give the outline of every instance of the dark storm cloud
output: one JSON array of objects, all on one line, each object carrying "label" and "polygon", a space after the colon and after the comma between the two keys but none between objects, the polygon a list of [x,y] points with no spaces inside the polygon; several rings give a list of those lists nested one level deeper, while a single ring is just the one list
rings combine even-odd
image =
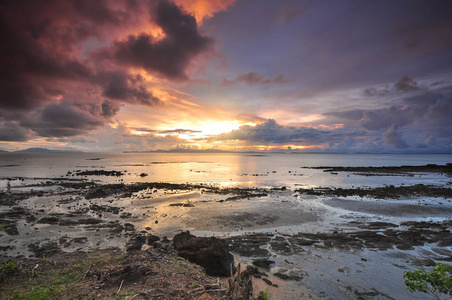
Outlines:
[{"label": "dark storm cloud", "polygon": [[[22,126],[23,133],[29,133],[29,129],[42,136],[74,136],[101,127],[109,119],[116,115],[123,103],[128,103],[152,106],[161,103],[148,88],[146,81],[142,76],[130,73],[129,66],[138,67],[171,79],[188,79],[186,69],[194,57],[208,49],[213,41],[199,32],[195,18],[181,11],[180,7],[166,0],[156,1],[100,1],[80,0],[18,1],[6,0],[0,2],[0,108],[5,122],[9,115],[15,115],[15,126]],[[143,32],[123,37],[137,28],[144,28],[153,24],[159,25],[167,36],[157,42],[150,36]],[[17,131],[17,140],[31,136]],[[13,139],[1,131],[0,140]],[[4,123],[1,128],[11,128],[11,123]]]},{"label": "dark storm cloud", "polygon": [[125,41],[118,41],[109,49],[98,54],[99,57],[107,57],[113,60],[130,66],[141,67],[150,72],[156,72],[170,79],[184,80],[188,78],[185,71],[191,60],[199,54],[207,50],[213,41],[199,32],[195,17],[183,13],[178,6],[168,1],[160,1],[157,7],[155,21],[157,25],[161,27],[166,36],[162,39],[157,41],[150,35],[145,33],[138,35],[129,35]]},{"label": "dark storm cloud", "polygon": [[[452,150],[452,118],[452,93],[449,86],[443,84],[443,87],[436,90],[423,88],[419,88],[420,85],[405,76],[393,86],[401,90],[403,94],[397,94],[401,97],[396,101],[400,104],[379,109],[363,110],[356,110],[333,112],[325,114],[332,122],[343,122],[346,128],[362,128],[368,132],[368,136],[381,137],[381,139],[373,140],[373,144],[382,146],[386,145],[395,149],[404,149],[408,150],[418,148],[427,151],[431,149],[438,152]],[[405,91],[409,91],[408,95]]]},{"label": "dark storm cloud", "polygon": [[420,89],[416,81],[405,75],[399,81],[394,84],[394,89],[398,91],[405,92],[407,92],[416,91]]},{"label": "dark storm cloud", "polygon": [[29,139],[32,134],[31,130],[29,130],[22,128],[18,122],[12,121],[8,121],[6,122],[0,122],[0,141],[25,141]]},{"label": "dark storm cloud", "polygon": [[[428,99],[422,102],[422,94],[415,100],[409,98],[402,103],[405,105],[393,106],[387,108],[370,110],[363,111],[362,116],[355,125],[358,125],[370,130],[379,130],[387,128],[395,124],[401,128],[406,127],[410,127],[417,128],[419,133],[426,132],[437,135],[445,136],[450,135],[452,128],[452,121],[450,117],[452,114],[452,95],[436,95],[432,98],[432,94],[423,94]],[[348,112],[342,112],[340,113],[330,113],[331,116],[342,117]]]},{"label": "dark storm cloud", "polygon": [[344,111],[336,111],[323,114],[327,117],[320,121],[329,124],[341,124],[341,128],[336,128],[332,126],[319,126],[320,129],[303,127],[284,126],[270,119],[261,124],[254,126],[243,126],[236,130],[211,137],[211,140],[233,140],[244,141],[248,145],[282,145],[286,144],[307,145],[328,145],[327,148],[316,148],[310,150],[317,151],[346,152],[448,152],[452,151],[452,93],[450,87],[444,83],[437,89],[427,89],[432,85],[427,83],[420,84],[407,77],[403,77],[391,87],[397,97],[397,105],[376,109],[359,109]]},{"label": "dark storm cloud", "polygon": [[120,108],[118,104],[117,103],[106,100],[101,104],[101,111],[100,115],[108,119],[116,115]]},{"label": "dark storm cloud", "polygon": [[314,143],[320,143],[337,140],[340,137],[342,137],[347,133],[339,131],[334,132],[329,130],[320,130],[315,128],[286,126],[280,125],[273,119],[269,119],[265,122],[254,126],[245,125],[236,130],[230,132],[217,135],[211,137],[212,140],[236,140],[245,141],[251,145],[257,145],[288,144],[292,143],[299,144],[304,144],[308,145]]},{"label": "dark storm cloud", "polygon": [[387,86],[382,88],[367,88],[363,91],[366,96],[385,96],[398,93],[408,93],[417,91],[421,89],[426,89],[426,87],[419,86],[417,82],[411,78],[409,76],[405,75],[398,80],[391,88]]},{"label": "dark storm cloud", "polygon": [[359,119],[359,124],[363,127],[370,130],[378,130],[386,128],[391,125],[396,123],[401,126],[406,125],[409,121],[409,115],[412,111],[402,111],[401,107],[390,106],[392,107],[376,110],[372,110],[364,111],[360,120]]},{"label": "dark storm cloud", "polygon": [[[452,122],[450,118],[452,114],[452,97],[448,97],[426,103],[418,103],[401,106],[393,106],[381,109],[349,111],[333,113],[328,113],[328,116],[339,118],[335,121],[348,120],[355,121],[348,126],[358,126],[368,130],[382,130],[391,127],[394,123],[401,128],[408,126],[412,126],[418,128],[419,132],[427,131],[441,135],[450,135],[452,128]],[[353,116],[353,118],[348,118],[348,116]]]},{"label": "dark storm cloud", "polygon": [[[91,69],[72,56],[75,44],[81,41],[81,37],[87,35],[81,33],[80,25],[74,20],[75,16],[64,12],[65,7],[69,9],[71,5],[63,5],[61,1],[46,2],[40,1],[1,1],[0,6],[0,39],[2,43],[0,50],[0,108],[29,109],[46,102],[51,98],[62,93],[55,85],[55,80],[78,80],[91,75]],[[67,22],[75,21],[70,25],[62,21],[60,13],[68,16]]]},{"label": "dark storm cloud", "polygon": [[131,75],[125,72],[115,71],[117,72],[110,72],[101,74],[97,77],[103,88],[103,92],[102,95],[108,98],[116,100],[121,100],[125,102],[141,104],[149,106],[159,104],[160,100],[156,97],[146,88],[144,80],[141,75]]},{"label": "dark storm cloud", "polygon": [[46,137],[65,137],[74,136],[87,133],[92,130],[102,127],[109,117],[112,115],[111,110],[117,109],[112,107],[110,102],[105,101],[103,104],[77,103],[66,103],[50,104],[46,106],[41,110],[31,113],[25,120],[21,121],[21,126],[27,128],[31,129],[41,136]]}]

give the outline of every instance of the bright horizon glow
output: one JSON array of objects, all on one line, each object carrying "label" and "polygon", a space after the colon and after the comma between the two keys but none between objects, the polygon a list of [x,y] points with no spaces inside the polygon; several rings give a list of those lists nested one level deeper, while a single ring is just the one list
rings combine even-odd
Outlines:
[{"label": "bright horizon glow", "polygon": [[202,121],[193,123],[189,122],[185,122],[175,123],[170,126],[166,127],[158,127],[157,130],[163,131],[180,129],[181,128],[187,129],[200,132],[195,132],[187,134],[179,134],[178,137],[182,139],[190,140],[207,138],[212,135],[216,135],[233,131],[238,129],[242,126],[246,125],[255,126],[255,123],[249,122],[245,123],[238,120],[230,120],[228,121]]}]

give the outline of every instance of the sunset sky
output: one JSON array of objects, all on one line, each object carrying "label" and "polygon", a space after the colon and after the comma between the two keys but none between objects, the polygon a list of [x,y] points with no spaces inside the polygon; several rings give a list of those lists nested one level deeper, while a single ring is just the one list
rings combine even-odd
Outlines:
[{"label": "sunset sky", "polygon": [[359,152],[452,153],[452,1],[389,1],[213,0],[137,0],[133,1],[83,0],[1,0],[0,8],[0,150],[12,151],[33,147],[88,151],[139,151],[182,148],[233,150]]}]

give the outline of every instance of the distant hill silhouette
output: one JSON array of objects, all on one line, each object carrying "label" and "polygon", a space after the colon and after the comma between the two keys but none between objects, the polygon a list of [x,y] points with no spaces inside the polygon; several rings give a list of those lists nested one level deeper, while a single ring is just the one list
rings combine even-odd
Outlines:
[{"label": "distant hill silhouette", "polygon": [[15,153],[79,153],[82,151],[68,150],[55,150],[44,148],[30,148],[26,149],[17,151],[12,151]]}]

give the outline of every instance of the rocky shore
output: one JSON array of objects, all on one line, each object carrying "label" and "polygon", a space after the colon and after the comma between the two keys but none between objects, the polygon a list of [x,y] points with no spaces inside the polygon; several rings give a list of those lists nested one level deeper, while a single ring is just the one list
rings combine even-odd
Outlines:
[{"label": "rocky shore", "polygon": [[309,167],[304,167],[306,168],[323,170],[325,172],[352,172],[359,175],[370,176],[374,175],[377,176],[387,176],[392,174],[400,176],[407,175],[413,175],[413,173],[437,173],[452,174],[452,162],[444,165],[431,164],[415,166],[396,166],[368,167],[339,167],[337,166],[333,167],[329,166]]},{"label": "rocky shore", "polygon": [[[401,273],[419,267],[429,267],[438,262],[450,262],[452,257],[451,184],[423,184],[424,183],[392,185],[387,184],[373,187],[271,187],[271,188],[223,188],[206,184],[174,184],[157,182],[107,183],[97,180],[99,176],[116,178],[117,182],[126,171],[91,170],[75,171],[59,178],[7,178],[13,184],[9,190],[0,192],[0,225],[5,229],[0,233],[0,263],[13,262],[24,272],[8,275],[1,280],[13,280],[2,286],[2,300],[11,298],[22,275],[28,280],[37,264],[42,267],[43,280],[64,275],[50,272],[51,263],[62,272],[84,260],[89,261],[76,271],[77,290],[70,284],[51,288],[50,292],[60,291],[63,298],[65,293],[77,293],[79,285],[87,284],[85,292],[90,293],[79,297],[109,298],[119,297],[118,299],[227,299],[226,284],[223,278],[222,285],[212,288],[212,284],[218,284],[216,277],[230,278],[231,268],[240,263],[252,278],[256,297],[258,291],[268,290],[274,299],[330,299],[331,295],[340,292],[343,298],[397,299],[401,295],[391,292],[396,289],[404,289]],[[426,165],[421,167],[337,168],[324,167],[326,172],[358,172],[360,174],[390,174],[389,176],[409,176],[419,172],[447,173],[450,166]],[[125,277],[138,278],[134,272],[141,272],[138,282],[128,282]],[[386,277],[375,277],[371,270],[385,273]],[[95,261],[106,260],[115,264],[96,264]],[[159,293],[143,287],[158,286]],[[43,291],[49,292],[48,286],[41,284]],[[186,260],[204,266],[200,269]],[[163,278],[175,283],[166,285]],[[19,290],[24,295],[31,290]],[[109,281],[101,286],[102,278]],[[151,267],[161,265],[157,271]],[[229,253],[234,254],[235,264]],[[218,236],[205,239],[202,236]],[[162,272],[167,266],[169,273]],[[184,233],[188,229],[192,234]]]}]

